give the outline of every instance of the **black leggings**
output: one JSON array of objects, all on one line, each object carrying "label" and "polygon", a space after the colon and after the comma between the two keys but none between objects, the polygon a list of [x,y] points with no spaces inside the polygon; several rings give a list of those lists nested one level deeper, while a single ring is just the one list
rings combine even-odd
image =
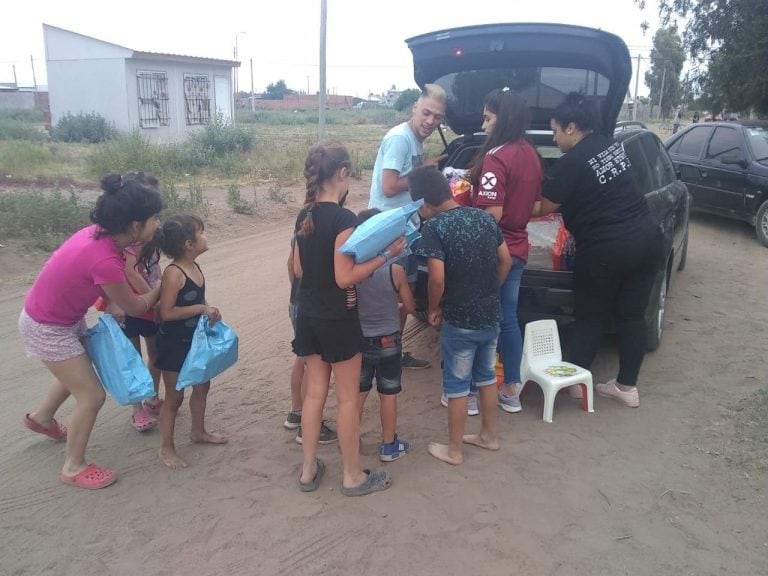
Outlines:
[{"label": "black leggings", "polygon": [[619,372],[616,380],[621,384],[635,386],[646,349],[646,332],[645,313],[657,273],[661,267],[662,239],[660,231],[656,228],[620,241],[601,243],[584,251],[577,251],[574,275],[575,299],[575,320],[570,354],[572,363],[589,369],[600,347],[605,325],[614,316],[619,342]]}]

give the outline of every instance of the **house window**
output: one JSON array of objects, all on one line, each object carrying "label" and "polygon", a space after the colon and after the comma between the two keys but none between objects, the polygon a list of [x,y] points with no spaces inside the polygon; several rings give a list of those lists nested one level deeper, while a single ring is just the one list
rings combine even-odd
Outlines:
[{"label": "house window", "polygon": [[137,72],[139,113],[139,124],[142,129],[169,125],[169,121],[168,102],[169,104],[167,74],[163,72]]},{"label": "house window", "polygon": [[186,121],[188,125],[209,124],[211,117],[210,97],[209,92],[210,82],[207,75],[184,75],[184,86],[186,117]]}]

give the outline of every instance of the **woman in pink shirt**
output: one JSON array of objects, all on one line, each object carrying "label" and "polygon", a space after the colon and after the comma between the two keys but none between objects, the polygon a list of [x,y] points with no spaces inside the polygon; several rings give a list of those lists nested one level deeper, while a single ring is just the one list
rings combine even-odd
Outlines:
[{"label": "woman in pink shirt", "polygon": [[[94,224],[77,231],[51,255],[27,295],[19,320],[19,328],[28,357],[39,357],[56,378],[38,409],[25,415],[24,422],[28,428],[56,440],[67,439],[66,455],[60,478],[63,483],[93,490],[105,487],[117,480],[117,473],[85,462],[85,449],[98,412],[105,400],[105,393],[82,343],[86,326],[84,318],[89,308],[99,296],[107,298],[131,315],[143,314],[155,305],[159,295],[159,287],[140,295],[135,295],[126,279],[123,251],[126,247],[148,241],[153,235],[159,224],[158,214],[162,208],[162,201],[157,191],[132,179],[123,180],[119,174],[109,174],[101,181],[103,191],[89,217]],[[69,430],[54,419],[55,413],[71,394],[75,397],[75,406],[69,421]]]}]

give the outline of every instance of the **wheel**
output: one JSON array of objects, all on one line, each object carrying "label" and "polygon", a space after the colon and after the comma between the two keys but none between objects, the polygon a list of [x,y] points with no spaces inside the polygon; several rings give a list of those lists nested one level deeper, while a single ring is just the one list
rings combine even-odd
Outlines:
[{"label": "wheel", "polygon": [[688,245],[689,233],[688,229],[686,229],[683,245],[681,249],[682,253],[679,262],[678,267],[678,271],[684,270],[686,264],[687,258]]},{"label": "wheel", "polygon": [[647,325],[647,340],[646,344],[647,350],[652,351],[657,349],[661,342],[663,331],[668,281],[667,276],[666,267],[664,268],[661,280],[658,284],[656,292],[651,296],[653,300],[654,306]]},{"label": "wheel", "polygon": [[758,210],[756,217],[755,226],[757,238],[764,246],[768,247],[768,200],[765,200]]}]

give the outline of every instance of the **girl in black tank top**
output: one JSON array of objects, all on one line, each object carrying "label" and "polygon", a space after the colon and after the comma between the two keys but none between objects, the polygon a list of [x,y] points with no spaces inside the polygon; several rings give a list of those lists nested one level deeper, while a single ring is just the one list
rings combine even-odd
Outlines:
[{"label": "girl in black tank top", "polygon": [[[163,271],[159,308],[162,321],[157,338],[158,353],[155,366],[161,369],[165,388],[165,399],[161,411],[161,424],[162,445],[159,454],[163,462],[171,469],[184,468],[186,464],[176,453],[173,439],[176,416],[184,396],[184,390],[176,391],[176,385],[179,373],[189,351],[196,326],[201,313],[207,315],[212,324],[222,318],[218,309],[207,304],[205,300],[205,278],[195,259],[209,248],[202,220],[193,215],[178,215],[167,220],[159,229],[153,242],[142,251],[142,257],[157,247],[174,261]],[[204,424],[206,401],[210,385],[210,381],[193,385],[189,403],[192,423],[191,437],[193,441],[218,444],[226,442],[226,436],[206,431]]]}]

